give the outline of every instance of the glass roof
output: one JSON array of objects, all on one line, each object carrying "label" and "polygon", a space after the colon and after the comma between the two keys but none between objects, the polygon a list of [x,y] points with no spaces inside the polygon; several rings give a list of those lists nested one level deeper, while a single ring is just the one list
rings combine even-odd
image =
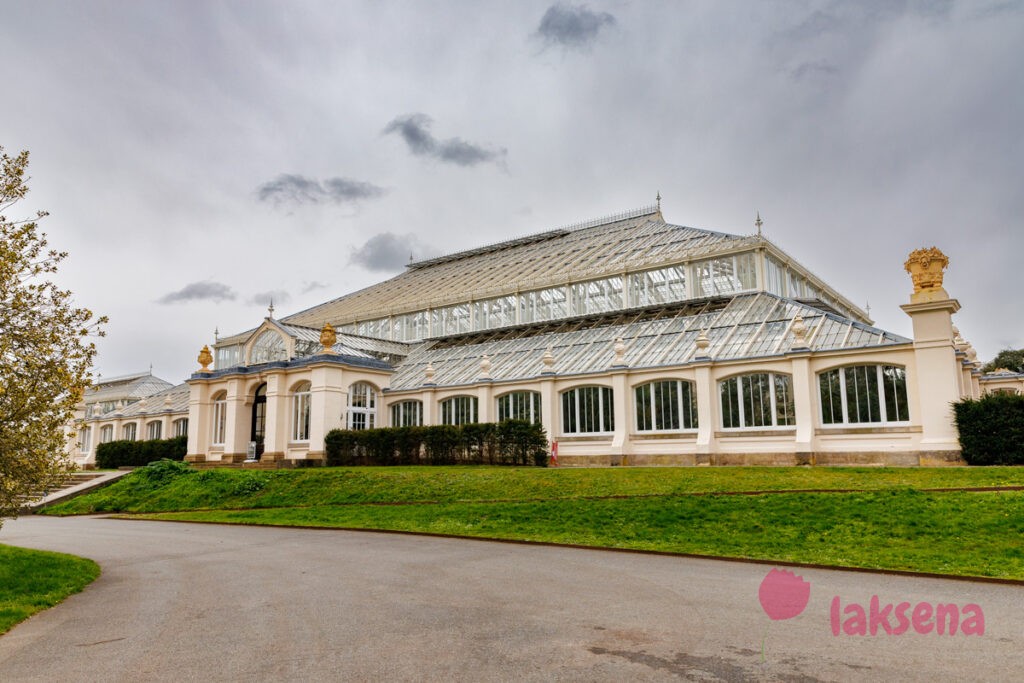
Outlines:
[{"label": "glass roof", "polygon": [[430,341],[416,346],[391,379],[392,390],[419,388],[424,382],[428,362],[435,370],[434,382],[439,385],[471,384],[479,377],[481,356],[488,355],[491,363],[489,374],[494,381],[534,378],[546,370],[542,359],[549,345],[555,362],[551,369],[560,375],[590,373],[606,370],[613,364],[615,339],[622,338],[625,345],[624,362],[633,369],[685,364],[693,360],[697,350],[695,342],[702,329],[706,330],[710,343],[707,355],[716,360],[767,357],[787,353],[793,344],[792,323],[797,314],[803,318],[808,346],[814,351],[858,348],[910,343],[908,339],[807,305],[766,293],[738,295],[721,308],[709,301],[704,307],[682,306],[676,312],[609,325],[587,327],[586,321],[579,321],[577,328],[538,334],[536,329],[511,330],[490,336],[476,335],[477,342],[461,343],[456,339]]}]

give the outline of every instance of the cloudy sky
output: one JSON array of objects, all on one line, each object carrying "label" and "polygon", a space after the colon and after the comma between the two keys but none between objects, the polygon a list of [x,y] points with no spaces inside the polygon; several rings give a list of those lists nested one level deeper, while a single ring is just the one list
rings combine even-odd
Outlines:
[{"label": "cloudy sky", "polygon": [[59,277],[82,304],[110,317],[96,369],[106,377],[147,369],[175,383],[189,376],[201,345],[259,324],[271,299],[282,316],[399,273],[407,259],[444,253],[648,205],[660,190],[668,222],[747,234],[759,210],[768,237],[855,302],[869,305],[879,327],[910,336],[910,321],[899,308],[912,289],[902,264],[911,249],[936,244],[951,257],[945,288],[964,305],[956,322],[985,360],[1004,347],[1024,348],[1024,306],[1020,281],[1024,247],[1024,3],[1015,0],[927,1],[596,1],[576,5],[542,2],[257,2],[0,0],[0,61],[5,68],[0,144],[10,153],[31,150],[31,194],[16,208],[51,211],[43,225],[53,245],[72,252]]}]

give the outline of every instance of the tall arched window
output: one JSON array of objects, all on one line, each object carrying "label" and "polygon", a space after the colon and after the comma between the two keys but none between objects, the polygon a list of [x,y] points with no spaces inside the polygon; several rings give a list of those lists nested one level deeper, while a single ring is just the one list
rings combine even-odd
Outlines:
[{"label": "tall arched window", "polygon": [[265,330],[256,339],[253,343],[250,353],[250,364],[255,364],[288,360],[288,353],[285,341],[281,334],[272,330]]},{"label": "tall arched window", "polygon": [[447,425],[459,425],[463,424],[474,423],[478,421],[478,399],[474,396],[456,396],[444,400],[440,402],[441,414],[441,423]]},{"label": "tall arched window", "polygon": [[223,445],[226,440],[226,417],[227,407],[226,392],[221,392],[214,397],[213,404],[212,443],[215,445]]},{"label": "tall arched window", "polygon": [[562,412],[562,431],[566,434],[608,433],[614,432],[614,410],[612,389],[608,387],[586,386],[567,390],[561,394]]},{"label": "tall arched window", "polygon": [[162,438],[162,423],[159,421],[152,421],[147,424],[147,440],[157,440]]},{"label": "tall arched window", "polygon": [[301,382],[293,389],[292,404],[292,422],[291,441],[308,441],[310,437],[311,395],[311,382]]},{"label": "tall arched window", "polygon": [[499,422],[511,419],[529,421],[537,424],[541,424],[541,393],[534,391],[516,391],[499,396],[497,400],[498,416]]},{"label": "tall arched window", "polygon": [[100,428],[100,443],[107,443],[113,440],[113,425],[106,425]]},{"label": "tall arched window", "polygon": [[773,373],[752,373],[730,378],[719,382],[723,428],[763,428],[795,425],[795,413],[790,376]]},{"label": "tall arched window", "polygon": [[137,427],[136,423],[132,422],[124,425],[122,432],[122,439],[125,440],[132,441],[136,440],[137,436]]},{"label": "tall arched window", "polygon": [[349,386],[347,420],[347,428],[352,430],[373,429],[376,425],[376,407],[377,395],[373,386],[363,381]]},{"label": "tall arched window", "polygon": [[677,380],[663,380],[635,386],[635,405],[636,427],[638,431],[675,431],[696,429],[698,425],[696,390],[693,382]]},{"label": "tall arched window", "polygon": [[80,436],[80,453],[89,453],[91,449],[92,431],[92,427],[86,426],[81,429]]},{"label": "tall arched window", "polygon": [[819,384],[823,424],[865,424],[907,422],[909,418],[905,369],[899,366],[885,365],[860,365],[834,369],[819,374]]},{"label": "tall arched window", "polygon": [[172,426],[173,436],[177,437],[186,436],[188,435],[188,418],[182,418],[173,422]]},{"label": "tall arched window", "polygon": [[422,425],[422,401],[418,400],[407,400],[391,405],[391,427],[401,427],[418,426]]}]

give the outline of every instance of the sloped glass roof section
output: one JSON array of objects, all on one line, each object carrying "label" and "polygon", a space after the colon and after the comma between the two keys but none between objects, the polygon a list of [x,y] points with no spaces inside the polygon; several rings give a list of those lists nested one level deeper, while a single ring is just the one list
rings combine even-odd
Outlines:
[{"label": "sloped glass roof section", "polygon": [[[490,362],[489,377],[496,381],[534,378],[549,370],[562,376],[598,372],[611,368],[615,360],[615,343],[620,337],[625,345],[624,363],[633,369],[683,365],[694,360],[697,353],[696,338],[705,329],[710,344],[706,354],[715,360],[778,356],[791,350],[793,343],[792,322],[798,314],[806,327],[805,340],[812,351],[871,347],[911,343],[908,339],[799,302],[764,293],[738,295],[730,300],[709,300],[701,304],[634,312],[630,321],[622,322],[630,313],[619,316],[610,324],[601,324],[601,320],[566,322],[563,330],[531,327],[517,329],[479,334],[427,342],[415,348],[392,376],[391,390],[415,389],[424,385],[428,363],[434,371],[433,383],[442,386],[471,384],[480,377],[482,356],[487,355]],[[543,357],[550,346],[554,362],[550,369],[544,364]]]}]

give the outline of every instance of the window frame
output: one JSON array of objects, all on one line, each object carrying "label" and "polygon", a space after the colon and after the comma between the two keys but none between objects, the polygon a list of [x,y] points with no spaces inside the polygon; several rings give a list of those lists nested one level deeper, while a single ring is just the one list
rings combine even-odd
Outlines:
[{"label": "window frame", "polygon": [[211,445],[216,446],[224,446],[226,442],[227,430],[227,402],[226,395],[222,393],[219,397],[214,399],[212,403],[212,424]]},{"label": "window frame", "polygon": [[[826,429],[840,429],[844,428],[904,426],[911,424],[909,394],[906,367],[892,363],[860,363],[832,367],[817,373],[818,389],[819,416],[822,427]],[[856,375],[857,370],[874,369],[874,386],[867,382],[866,390],[874,389],[877,393],[874,397],[874,403],[865,406],[866,410],[876,409],[880,420],[852,421],[849,380],[848,372],[854,373],[854,384],[853,393],[859,393],[860,389]],[[835,405],[831,398],[827,405],[823,383],[833,373],[837,382],[839,404]],[[887,369],[896,370],[901,376],[896,391],[902,390],[902,406],[898,395],[890,397],[888,393],[892,388],[885,375]],[[826,421],[826,407],[831,407],[832,421]],[[894,407],[898,416],[896,420],[890,419],[889,414]],[[861,405],[855,397],[857,415],[859,418]],[[842,421],[834,421],[837,409]],[[904,410],[906,414],[906,419],[899,419],[899,415]],[[830,380],[830,397],[834,396]]]},{"label": "window frame", "polygon": [[[542,399],[540,391],[528,390],[509,391],[496,397],[495,402],[497,422],[501,422],[512,419],[525,420],[538,425],[542,424]],[[526,409],[527,416],[516,415],[524,408]]]},{"label": "window frame", "polygon": [[465,424],[471,424],[479,422],[479,400],[477,396],[464,394],[443,398],[439,403],[441,424],[455,426]]},{"label": "window frame", "polygon": [[[647,382],[633,386],[633,426],[637,433],[683,433],[696,432],[699,426],[696,381],[674,378],[667,378]],[[675,385],[675,413],[679,427],[665,427],[659,425],[659,413],[663,419],[666,411],[657,408],[658,399],[665,400],[665,395],[656,393],[656,386]],[[641,393],[646,390],[650,413],[650,428],[645,428],[641,423]],[[684,400],[684,394],[688,394],[689,401]]]},{"label": "window frame", "polygon": [[[370,383],[363,381],[358,381],[349,386],[346,410],[346,430],[361,430],[377,428],[378,423],[377,416],[378,390]],[[365,405],[359,405],[353,401],[357,396],[365,401]]]},{"label": "window frame", "polygon": [[138,431],[136,422],[130,422],[123,425],[122,430],[122,440],[130,441],[134,441],[138,440]]},{"label": "window frame", "polygon": [[423,426],[423,401],[418,399],[408,399],[390,404],[389,411],[391,422],[391,427],[400,427]]},{"label": "window frame", "polygon": [[[600,385],[581,385],[560,392],[559,398],[561,423],[560,427],[562,435],[584,435],[607,436],[614,434],[615,430],[614,417],[614,391],[611,387]],[[584,421],[592,422],[595,416],[599,430],[582,431]],[[585,414],[595,405],[596,398],[596,413],[589,415]]]},{"label": "window frame", "polygon": [[293,389],[291,399],[290,442],[310,442],[311,414],[311,382],[305,381],[296,385]]},{"label": "window frame", "polygon": [[[787,430],[796,429],[795,399],[793,395],[792,374],[772,371],[756,371],[734,375],[718,380],[717,384],[720,415],[719,425],[723,431]],[[771,424],[751,424],[746,413],[747,408],[744,387],[744,381],[751,383],[751,392],[749,398],[750,408],[754,407],[753,381],[757,378],[759,392],[756,402],[760,407],[760,414],[764,417],[766,404],[762,386],[762,377],[767,378],[767,413],[771,418]],[[724,402],[726,398],[725,388],[735,382],[735,411],[740,424],[731,426],[726,423],[727,415],[733,415],[733,409],[726,410]],[[786,423],[780,423],[779,383],[784,384],[785,395],[784,400]]]},{"label": "window frame", "polygon": [[160,440],[162,437],[162,421],[158,420],[154,420],[146,423],[146,432],[147,440]]}]

